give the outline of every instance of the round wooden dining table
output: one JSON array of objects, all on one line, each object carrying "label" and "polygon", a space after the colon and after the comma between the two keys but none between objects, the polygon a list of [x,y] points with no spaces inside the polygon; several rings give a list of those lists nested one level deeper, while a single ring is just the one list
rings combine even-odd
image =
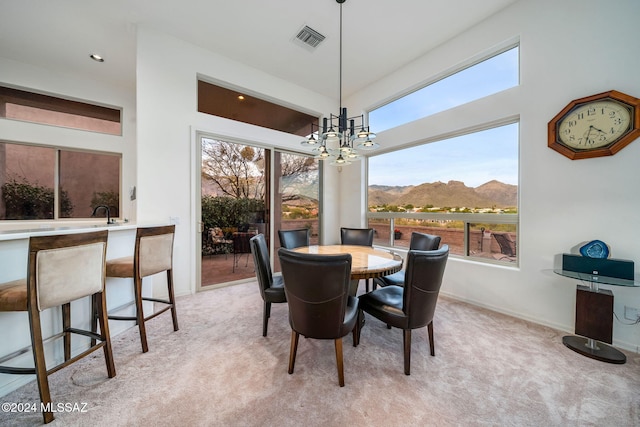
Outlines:
[{"label": "round wooden dining table", "polygon": [[403,260],[398,254],[382,249],[367,246],[345,245],[314,245],[295,248],[293,251],[312,254],[331,255],[348,253],[352,255],[351,284],[350,294],[355,296],[357,291],[358,283],[360,279],[370,279],[385,276],[399,271],[402,267]]}]

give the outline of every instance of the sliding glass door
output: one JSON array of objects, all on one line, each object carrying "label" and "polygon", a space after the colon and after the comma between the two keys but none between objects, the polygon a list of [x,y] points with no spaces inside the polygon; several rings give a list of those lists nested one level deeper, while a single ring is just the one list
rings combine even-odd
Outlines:
[{"label": "sliding glass door", "polygon": [[207,286],[237,281],[255,277],[254,268],[249,246],[249,239],[260,232],[268,237],[269,223],[269,201],[270,150],[246,144],[232,142],[203,137],[201,141],[201,256],[201,286]]},{"label": "sliding glass door", "polygon": [[[320,184],[320,174],[319,161],[309,156],[287,153],[275,152],[274,172],[275,176],[274,185],[274,205],[272,219],[274,223],[274,230],[283,230],[306,228],[311,230],[311,244],[317,244],[319,240]],[[274,271],[281,271],[277,256],[274,256]],[[274,255],[279,247],[279,241],[276,237]]]},{"label": "sliding glass door", "polygon": [[[255,279],[255,271],[249,245],[249,239],[259,233],[264,234],[270,248],[275,243],[275,252],[279,246],[277,235],[278,229],[308,228],[312,229],[312,242],[318,242],[320,181],[318,161],[308,156],[276,151],[245,143],[228,141],[202,136],[200,140],[201,151],[200,196],[200,243],[201,261],[200,266],[201,288]],[[280,269],[275,257],[275,272]]]}]

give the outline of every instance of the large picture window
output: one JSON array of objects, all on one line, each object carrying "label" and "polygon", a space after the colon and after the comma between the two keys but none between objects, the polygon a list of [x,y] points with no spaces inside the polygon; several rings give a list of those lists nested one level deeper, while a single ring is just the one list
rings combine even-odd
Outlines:
[{"label": "large picture window", "polygon": [[369,123],[372,128],[379,132],[470,102],[518,85],[519,81],[519,47],[516,46],[444,77],[421,88],[369,112]]},{"label": "large picture window", "polygon": [[452,254],[512,263],[517,262],[518,188],[518,122],[375,156],[369,158],[368,190],[369,226],[376,230],[375,244],[408,248],[412,230],[442,236],[442,242],[449,245]]},{"label": "large picture window", "polygon": [[[109,207],[111,217],[116,218],[120,215],[120,198],[121,156],[114,154],[76,151],[45,147],[0,142],[0,220],[40,220],[66,218],[90,218],[95,207],[101,205]],[[104,216],[105,212],[101,209],[98,216]]]}]

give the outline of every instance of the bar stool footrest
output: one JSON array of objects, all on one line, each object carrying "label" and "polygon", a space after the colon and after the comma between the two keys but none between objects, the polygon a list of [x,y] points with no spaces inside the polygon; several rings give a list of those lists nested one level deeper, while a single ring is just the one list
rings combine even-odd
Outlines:
[{"label": "bar stool footrest", "polygon": [[170,305],[167,306],[159,310],[144,318],[145,320],[145,322],[165,312],[166,311],[171,309],[173,307]]},{"label": "bar stool footrest", "polygon": [[102,335],[89,331],[74,328],[70,328],[65,331],[68,332],[80,335],[86,336],[95,340],[105,341],[105,340],[102,336]]},{"label": "bar stool footrest", "polygon": [[0,366],[0,373],[6,374],[25,375],[35,375],[36,373],[35,368],[12,367],[7,366]]},{"label": "bar stool footrest", "polygon": [[168,300],[161,299],[148,297],[143,297],[142,300],[145,301],[157,302],[159,303],[170,304],[172,303]]},{"label": "bar stool footrest", "polygon": [[135,321],[138,319],[134,316],[123,316],[109,315],[108,318],[109,320],[124,321]]}]

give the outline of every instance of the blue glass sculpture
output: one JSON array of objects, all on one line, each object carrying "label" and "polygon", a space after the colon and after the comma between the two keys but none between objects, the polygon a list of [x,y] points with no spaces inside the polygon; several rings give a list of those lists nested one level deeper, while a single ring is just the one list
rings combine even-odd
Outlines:
[{"label": "blue glass sculpture", "polygon": [[610,253],[608,245],[603,242],[599,240],[594,240],[580,247],[579,251],[581,255],[586,257],[595,258],[605,259],[609,257]]}]

